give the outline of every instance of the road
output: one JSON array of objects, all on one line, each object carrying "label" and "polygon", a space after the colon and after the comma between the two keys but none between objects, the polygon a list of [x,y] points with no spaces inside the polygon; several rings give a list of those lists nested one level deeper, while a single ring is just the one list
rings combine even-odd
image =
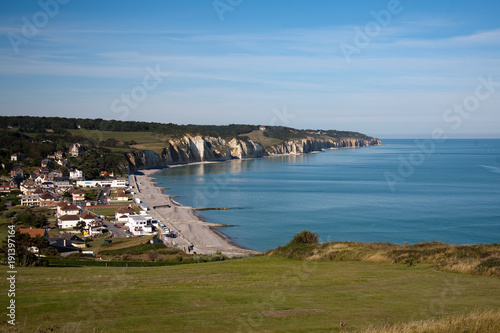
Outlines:
[{"label": "road", "polygon": [[110,189],[109,187],[106,187],[102,188],[101,192],[98,198],[97,199],[97,204],[100,205],[107,205],[107,201],[109,196]]},{"label": "road", "polygon": [[[179,236],[175,238],[166,237],[164,231],[159,227],[159,237],[167,247],[176,247],[185,250],[194,245],[178,231],[168,220],[168,218],[164,218],[154,207],[161,206],[161,209],[175,209],[165,195],[146,195],[141,191],[141,187],[143,184],[138,184],[135,175],[131,174],[129,179],[129,183],[135,193],[133,198],[139,198],[143,204],[148,207],[148,213],[161,224],[163,224],[169,229],[174,231]],[[161,189],[155,188],[155,191],[161,192]]]}]

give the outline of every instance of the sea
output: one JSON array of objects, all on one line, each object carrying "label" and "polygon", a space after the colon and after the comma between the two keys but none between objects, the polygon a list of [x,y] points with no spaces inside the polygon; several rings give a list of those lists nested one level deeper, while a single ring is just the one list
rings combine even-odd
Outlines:
[{"label": "sea", "polygon": [[253,250],[265,251],[288,243],[295,234],[303,230],[309,230],[318,234],[321,242],[338,241],[409,243],[439,241],[454,244],[499,243],[500,239],[500,139],[461,139],[438,142],[430,140],[382,140],[382,145],[355,149],[338,149],[294,156],[280,156],[190,165],[168,168],[154,175],[159,185],[180,204],[201,208],[229,208],[225,210],[203,210],[198,212],[206,221],[229,225],[219,229],[237,244]]}]

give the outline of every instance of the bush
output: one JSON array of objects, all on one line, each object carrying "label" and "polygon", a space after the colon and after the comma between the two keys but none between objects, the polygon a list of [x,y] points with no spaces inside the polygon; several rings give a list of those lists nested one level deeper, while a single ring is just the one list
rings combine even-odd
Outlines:
[{"label": "bush", "polygon": [[3,212],[3,217],[6,218],[11,218],[15,216],[16,214],[17,213],[13,210],[10,210],[6,211],[4,214]]},{"label": "bush", "polygon": [[319,238],[318,234],[305,230],[304,230],[299,233],[295,235],[289,244],[291,245],[312,244],[317,244],[319,239]]}]

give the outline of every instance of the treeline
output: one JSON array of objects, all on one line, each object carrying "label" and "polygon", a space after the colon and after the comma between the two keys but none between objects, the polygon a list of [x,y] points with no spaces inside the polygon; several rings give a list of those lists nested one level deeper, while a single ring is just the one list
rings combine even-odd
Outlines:
[{"label": "treeline", "polygon": [[241,125],[233,124],[224,126],[208,125],[180,125],[169,123],[126,121],[95,119],[68,118],[54,117],[9,116],[8,116],[0,116],[0,128],[5,129],[15,129],[19,132],[32,133],[46,133],[63,134],[70,135],[67,130],[82,129],[90,130],[113,131],[136,132],[152,132],[168,134],[174,137],[186,134],[198,135],[205,135],[227,137],[234,137],[258,129],[258,126],[252,125]]},{"label": "treeline", "polygon": [[[225,125],[179,125],[171,123],[144,122],[134,121],[125,121],[97,119],[66,118],[56,117],[7,116],[0,116],[0,129],[16,129],[18,132],[47,134],[47,133],[71,135],[67,130],[73,130],[78,129],[108,131],[139,132],[149,132],[166,134],[175,137],[179,137],[185,134],[221,137],[225,139],[230,139],[253,131],[259,129],[260,126],[235,124]],[[285,141],[295,139],[300,139],[312,136],[315,137],[330,137],[336,139],[352,138],[363,139],[371,138],[358,132],[327,130],[301,130],[280,126],[268,126],[263,135]]]}]

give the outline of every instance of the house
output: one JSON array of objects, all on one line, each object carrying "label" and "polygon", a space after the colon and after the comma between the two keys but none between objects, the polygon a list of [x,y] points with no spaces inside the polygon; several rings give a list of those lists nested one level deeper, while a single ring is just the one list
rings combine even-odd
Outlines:
[{"label": "house", "polygon": [[69,204],[65,203],[64,205],[58,204],[57,207],[57,216],[72,215],[76,215],[80,213],[80,208],[77,206],[73,204]]},{"label": "house", "polygon": [[44,174],[37,176],[34,173],[30,178],[38,185],[42,184],[43,183],[48,180],[48,176],[45,174]]},{"label": "house", "polygon": [[46,192],[39,196],[39,203],[40,207],[55,207],[56,205],[55,198],[51,193],[47,192]]},{"label": "house", "polygon": [[73,202],[84,201],[85,199],[85,193],[82,191],[78,189],[71,192],[72,196]]},{"label": "house", "polygon": [[88,235],[92,237],[95,237],[103,234],[103,230],[107,230],[104,228],[103,228],[102,224],[96,221],[95,221],[88,225],[87,230],[84,231],[84,235]]},{"label": "house", "polygon": [[61,166],[65,166],[69,164],[67,163],[69,163],[67,159],[58,159],[56,162],[57,164]]},{"label": "house", "polygon": [[[49,236],[46,229],[42,229],[24,228],[20,228],[19,231],[22,234],[27,234],[32,238],[41,237],[48,240]],[[39,248],[35,246],[30,246],[28,249],[29,252],[34,253],[39,253]]]},{"label": "house", "polygon": [[86,222],[85,223],[87,227],[97,221],[95,215],[87,211],[86,211],[81,214],[80,215],[80,221]]},{"label": "house", "polygon": [[25,181],[20,185],[20,189],[24,196],[25,195],[30,195],[34,193],[37,189],[37,188],[36,184],[32,181]]},{"label": "house", "polygon": [[48,179],[49,170],[45,167],[41,167],[37,168],[34,172],[34,174],[37,176],[43,175],[47,177]]},{"label": "house", "polygon": [[25,155],[22,153],[16,153],[11,155],[11,161],[21,161],[25,159],[26,159],[26,155]]},{"label": "house", "polygon": [[101,177],[114,177],[114,172],[101,171],[100,174]]},{"label": "house", "polygon": [[37,194],[31,194],[29,195],[22,195],[21,200],[21,206],[30,206],[30,207],[34,206],[38,206],[40,205],[40,201],[39,200],[40,196]]},{"label": "house", "polygon": [[80,221],[80,219],[79,215],[67,214],[68,215],[63,215],[58,218],[58,227],[62,229],[74,229]]},{"label": "house", "polygon": [[264,131],[266,130],[266,127],[264,126],[259,126],[259,130]]},{"label": "house", "polygon": [[10,186],[12,185],[4,183],[0,185],[0,192],[7,193],[11,192],[12,187]]},{"label": "house", "polygon": [[84,176],[82,171],[77,169],[73,170],[70,170],[69,175],[69,179],[74,180],[79,180],[84,179]]},{"label": "house", "polygon": [[54,187],[54,186],[53,182],[49,181],[46,181],[41,184],[42,191],[43,190],[53,189]]},{"label": "house", "polygon": [[127,194],[126,195],[124,190],[117,190],[117,194],[115,200],[120,201],[128,201],[129,199],[128,195]]},{"label": "house", "polygon": [[12,178],[23,179],[24,179],[24,172],[22,168],[16,167],[17,168],[12,169],[10,174]]},{"label": "house", "polygon": [[63,160],[65,157],[65,153],[62,151],[58,151],[54,153],[55,159],[58,160]]},{"label": "house", "polygon": [[71,234],[61,234],[54,237],[49,237],[49,245],[55,248],[60,252],[62,256],[66,256],[73,253],[79,253],[82,249],[86,248],[86,243],[80,238],[75,235]]},{"label": "house", "polygon": [[151,216],[147,215],[129,215],[127,224],[131,233],[135,236],[142,236],[147,235],[152,233],[152,226],[151,222],[152,220]]},{"label": "house", "polygon": [[80,144],[79,143],[75,143],[70,147],[69,152],[70,157],[78,157],[82,149]]},{"label": "house", "polygon": [[136,214],[135,210],[130,207],[124,207],[117,209],[115,212],[115,220],[119,222],[127,223],[129,215],[131,215]]},{"label": "house", "polygon": [[54,166],[54,164],[52,160],[48,159],[43,159],[41,162],[41,167],[46,168],[53,168]]},{"label": "house", "polygon": [[69,183],[69,178],[67,177],[54,177],[52,181],[57,188],[62,189],[66,189],[73,186]]},{"label": "house", "polygon": [[48,176],[48,180],[53,182],[54,178],[63,177],[63,174],[61,170],[59,168],[58,170],[54,170],[49,173]]}]

